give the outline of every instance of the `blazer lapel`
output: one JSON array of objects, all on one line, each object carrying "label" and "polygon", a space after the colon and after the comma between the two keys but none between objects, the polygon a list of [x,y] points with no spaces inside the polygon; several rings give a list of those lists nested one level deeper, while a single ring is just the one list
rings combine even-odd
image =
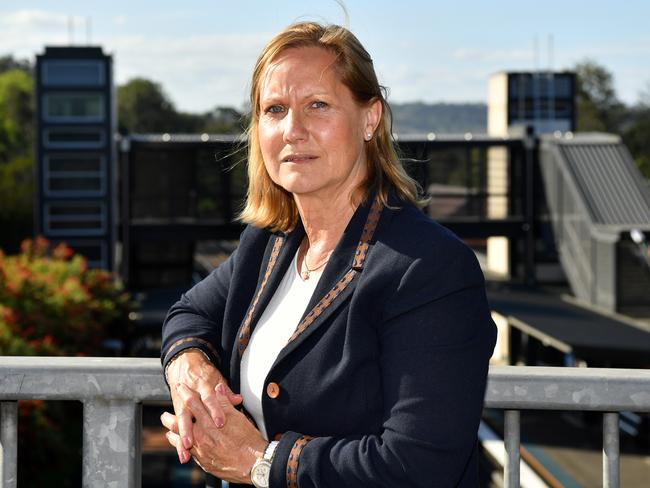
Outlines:
[{"label": "blazer lapel", "polygon": [[239,329],[238,334],[231,357],[232,386],[236,392],[239,388],[239,374],[241,358],[249,342],[254,329],[262,314],[283,278],[304,235],[304,230],[300,222],[289,235],[275,235],[269,241],[269,246],[271,250],[262,265],[263,273],[260,278],[255,294]]},{"label": "blazer lapel", "polygon": [[280,361],[298,347],[310,335],[316,331],[337,308],[344,303],[356,286],[357,278],[363,267],[366,256],[371,246],[372,238],[378,223],[383,207],[379,199],[369,199],[357,211],[349,223],[323,272],[320,280],[301,320],[292,336],[285,347],[278,356],[273,367]]}]

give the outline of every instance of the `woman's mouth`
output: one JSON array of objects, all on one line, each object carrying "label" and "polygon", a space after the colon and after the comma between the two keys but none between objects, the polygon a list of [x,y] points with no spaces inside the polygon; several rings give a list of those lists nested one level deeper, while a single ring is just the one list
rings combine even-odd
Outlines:
[{"label": "woman's mouth", "polygon": [[292,154],[287,156],[282,159],[282,162],[301,163],[303,163],[317,158],[313,155],[296,153],[297,154]]}]

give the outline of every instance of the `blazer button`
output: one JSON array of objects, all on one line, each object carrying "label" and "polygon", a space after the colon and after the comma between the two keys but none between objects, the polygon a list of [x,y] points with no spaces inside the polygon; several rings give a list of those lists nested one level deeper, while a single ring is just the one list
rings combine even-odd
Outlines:
[{"label": "blazer button", "polygon": [[270,382],[267,386],[266,390],[267,394],[270,398],[274,399],[278,397],[280,393],[280,388],[278,384],[274,382]]}]

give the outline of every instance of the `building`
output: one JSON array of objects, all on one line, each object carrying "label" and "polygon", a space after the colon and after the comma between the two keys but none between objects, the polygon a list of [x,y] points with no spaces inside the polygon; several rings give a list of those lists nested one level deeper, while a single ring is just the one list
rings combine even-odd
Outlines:
[{"label": "building", "polygon": [[37,56],[36,71],[36,174],[35,231],[54,242],[64,241],[76,251],[86,256],[90,266],[114,270],[116,260],[116,209],[117,197],[114,135],[116,131],[116,123],[112,69],[112,58],[104,53],[100,47],[47,47],[44,54]]},{"label": "building", "polygon": [[[570,72],[500,72],[492,75],[489,81],[488,110],[488,135],[495,137],[506,137],[510,134],[516,133],[528,138],[528,145],[533,144],[534,135],[575,132],[576,110],[575,98],[576,90],[575,74]],[[501,148],[490,149],[488,168],[488,191],[493,195],[486,204],[489,218],[503,218],[508,214],[511,203],[506,195],[510,183],[508,179],[513,170],[510,166],[509,155]],[[502,235],[488,238],[487,249],[487,266],[493,272],[506,278],[513,273],[510,256],[512,252],[512,242]],[[558,271],[552,269],[549,274],[554,279],[558,279]],[[535,166],[534,161],[529,161],[530,167]]]}]

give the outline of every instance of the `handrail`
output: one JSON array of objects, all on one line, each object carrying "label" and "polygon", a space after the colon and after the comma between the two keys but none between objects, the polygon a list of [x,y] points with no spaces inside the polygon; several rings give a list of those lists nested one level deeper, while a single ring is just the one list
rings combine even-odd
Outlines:
[{"label": "handrail", "polygon": [[[159,360],[151,358],[73,358],[51,357],[0,357],[0,412],[3,418],[0,433],[0,487],[16,487],[16,458],[17,446],[15,401],[29,399],[56,400],[81,400],[84,405],[83,487],[97,486],[99,478],[102,486],[140,487],[141,433],[141,403],[147,401],[169,401],[169,394],[163,379]],[[650,370],[508,366],[491,366],[489,374],[485,402],[486,407],[505,410],[507,419],[505,437],[507,465],[505,469],[508,488],[519,487],[520,410],[531,409],[604,411],[603,474],[605,487],[619,487],[619,450],[618,411],[650,412]]]}]

